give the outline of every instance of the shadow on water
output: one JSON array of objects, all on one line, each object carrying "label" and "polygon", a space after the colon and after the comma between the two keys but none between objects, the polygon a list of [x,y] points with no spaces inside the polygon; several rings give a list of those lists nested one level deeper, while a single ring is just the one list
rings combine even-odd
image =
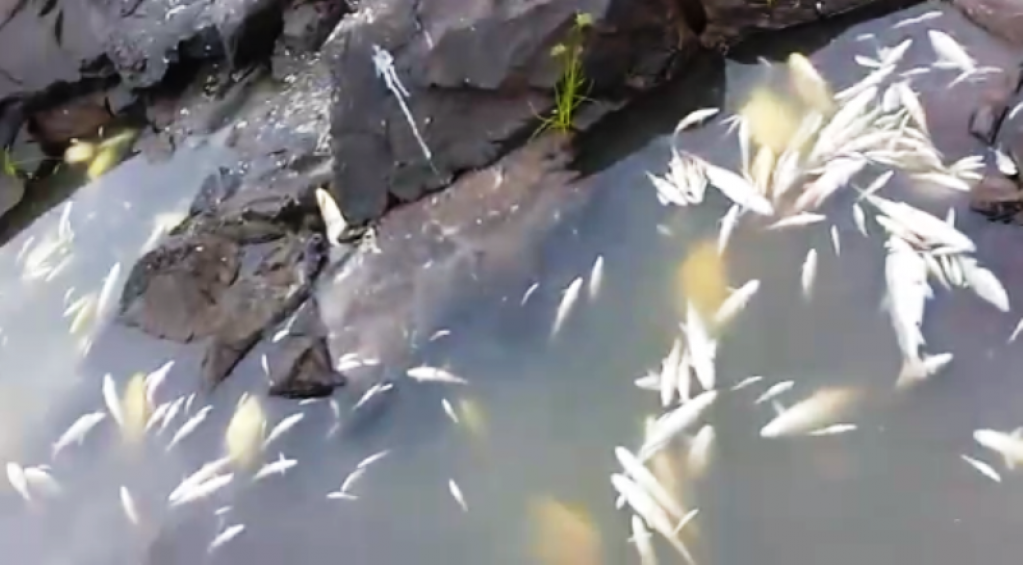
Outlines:
[{"label": "shadow on water", "polygon": [[[568,544],[584,561],[580,538],[536,532],[529,504],[549,496],[584,508],[597,525],[604,563],[636,562],[625,513],[616,512],[608,475],[617,470],[612,448],[639,444],[644,416],[659,412],[656,395],[636,389],[632,380],[657,367],[675,335],[684,298],[677,281],[678,266],[697,241],[713,240],[726,205],[715,193],[699,208],[660,207],[644,173],[664,171],[672,129],[682,113],[721,101],[720,94],[694,100],[684,90],[637,122],[620,118],[621,146],[632,154],[588,179],[594,198],[581,216],[570,219],[545,243],[536,292],[520,306],[525,288],[501,288],[445,324],[450,331],[421,352],[418,362],[445,367],[470,381],[464,386],[401,382],[386,406],[361,423],[328,399],[307,403],[264,398],[271,426],[290,413],[305,416],[266,450],[268,460],[283,454],[300,462],[285,474],[254,482],[239,473],[231,485],[203,500],[168,510],[167,495],[184,476],[220,453],[224,428],[242,392],[264,389],[257,350],[214,395],[197,397],[187,411],[135,453],[121,445],[109,419],[50,464],[63,492],[28,505],[11,489],[0,493],[0,543],[18,563],[77,565],[235,563],[533,563],[537,544]],[[883,289],[880,227],[871,222],[868,239],[854,229],[847,199],[837,198],[828,210],[842,237],[841,255],[834,254],[826,229],[808,229],[767,238],[755,228],[740,227],[725,256],[732,286],[757,277],[764,286],[719,347],[718,376],[723,387],[760,374],[767,383],[723,396],[712,417],[719,439],[709,474],[694,483],[680,477],[689,504],[701,508],[692,546],[701,563],[879,563],[1014,562],[1022,494],[1011,479],[997,486],[957,458],[963,452],[983,458],[969,436],[976,427],[1015,428],[1023,411],[1023,388],[1017,385],[1020,348],[1004,344],[1014,322],[965,293],[936,292],[924,330],[933,351],[954,351],[955,361],[938,379],[898,397],[890,391],[900,360],[887,319],[878,307]],[[226,157],[209,147],[158,166],[134,159],[73,195],[74,262],[48,282],[22,279],[31,239],[40,242],[57,231],[63,207],[52,209],[0,250],[4,373],[0,385],[0,459],[46,464],[51,443],[77,415],[100,408],[99,378],[109,370],[122,390],[128,374],[177,360],[157,402],[192,393],[198,379],[194,351],[142,338],[128,329],[115,329],[83,359],[63,317],[69,285],[78,296],[96,289],[114,261],[130,266],[159,214],[183,210],[200,180]],[[851,418],[861,428],[843,436],[764,440],[757,432],[772,416],[771,407],[751,403],[771,383],[790,379],[797,385],[780,400],[787,406],[823,385],[850,386],[865,390],[866,408]],[[854,37],[870,30],[887,46],[915,37],[907,66],[932,60],[926,41],[927,26],[940,25],[965,41],[984,64],[1002,64],[1012,58],[953,13],[923,26],[892,30],[894,20],[935,8],[929,5],[848,29],[814,58],[840,89],[865,75],[849,60],[874,48]],[[955,206],[961,227],[977,239],[979,259],[1002,278],[1013,297],[1023,278],[1012,257],[991,251],[1023,248],[1023,232],[970,217],[960,193],[906,186],[898,192],[936,214]],[[932,132],[948,161],[980,150],[965,132],[972,86],[948,95],[943,75],[921,80]],[[575,277],[586,275],[598,254],[605,259],[605,278],[596,297],[584,296],[556,338],[547,337],[562,291]],[[735,142],[715,123],[680,135],[680,145],[724,166],[736,160]],[[729,62],[726,115],[766,76],[761,66]],[[808,305],[799,297],[799,264],[811,245],[821,256],[817,290]],[[350,489],[355,499],[327,499],[365,457],[389,449]],[[177,428],[208,403],[213,409],[193,434],[169,451],[165,447]],[[117,496],[122,484],[133,494],[141,519],[137,526],[127,521]],[[244,532],[210,555],[205,547],[229,524],[245,524]],[[463,511],[448,492],[451,479],[459,485],[469,510]],[[629,136],[647,126],[647,142]],[[661,562],[677,562],[666,547]],[[445,400],[460,423],[445,413]]]}]

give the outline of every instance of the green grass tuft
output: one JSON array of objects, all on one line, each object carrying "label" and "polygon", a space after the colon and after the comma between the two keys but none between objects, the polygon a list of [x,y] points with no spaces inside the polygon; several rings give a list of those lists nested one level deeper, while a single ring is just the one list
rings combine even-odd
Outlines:
[{"label": "green grass tuft", "polygon": [[555,45],[551,52],[551,56],[561,60],[561,75],[555,87],[555,104],[550,115],[541,118],[541,123],[534,135],[538,135],[548,130],[553,130],[563,133],[573,130],[576,111],[587,99],[589,81],[585,78],[582,66],[582,53],[585,30],[593,24],[593,16],[580,12],[576,17],[566,41]]}]

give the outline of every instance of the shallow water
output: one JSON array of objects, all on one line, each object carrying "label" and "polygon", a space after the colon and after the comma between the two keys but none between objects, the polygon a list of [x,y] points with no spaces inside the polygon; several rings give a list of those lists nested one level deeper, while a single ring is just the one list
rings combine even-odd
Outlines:
[{"label": "shallow water", "polygon": [[[523,289],[504,289],[445,325],[452,331],[422,353],[421,362],[445,367],[471,381],[465,386],[401,382],[390,401],[337,430],[331,403],[264,399],[272,424],[289,413],[304,412],[305,418],[268,450],[300,461],[290,472],[254,483],[242,478],[210,499],[168,511],[165,498],[183,477],[219,453],[224,427],[244,390],[263,391],[257,351],[209,400],[214,408],[197,432],[168,453],[164,447],[185,416],[139,454],[120,446],[110,419],[51,464],[64,493],[29,506],[10,488],[0,494],[0,539],[7,555],[20,563],[95,565],[144,562],[146,553],[154,565],[186,563],[529,563],[538,544],[576,544],[575,537],[536,534],[529,503],[549,496],[585,509],[597,524],[605,563],[638,562],[628,539],[628,515],[614,510],[609,474],[617,471],[613,446],[638,447],[644,416],[660,412],[656,394],[636,389],[632,380],[657,367],[677,332],[682,297],[675,271],[697,241],[716,238],[717,222],[727,207],[718,194],[696,209],[663,208],[644,174],[664,170],[670,139],[660,135],[594,179],[592,204],[547,241],[536,293],[521,307]],[[1020,347],[1004,344],[1016,321],[966,292],[936,291],[924,328],[931,352],[952,351],[956,360],[934,380],[898,395],[892,390],[900,360],[888,319],[880,308],[883,285],[880,227],[871,221],[869,240],[855,232],[847,198],[839,197],[827,208],[841,232],[841,256],[832,249],[825,224],[768,237],[752,227],[740,227],[725,256],[732,285],[757,277],[764,284],[718,350],[718,378],[723,389],[750,375],[764,375],[765,382],[723,396],[709,419],[717,430],[717,447],[707,477],[687,485],[686,501],[702,510],[689,540],[701,563],[1014,563],[1017,532],[1023,519],[1013,476],[996,485],[958,459],[963,452],[999,465],[970,438],[975,428],[1013,429],[1023,415],[1023,388],[1017,384]],[[0,325],[3,329],[0,459],[32,464],[47,463],[50,444],[80,413],[100,409],[99,377],[110,371],[121,389],[132,371],[151,371],[168,359],[178,360],[157,401],[192,392],[198,380],[195,350],[147,339],[130,330],[109,329],[83,359],[62,315],[66,288],[94,291],[115,261],[130,269],[159,214],[182,212],[204,176],[230,157],[208,146],[156,166],[136,158],[76,193],[72,199],[73,261],[49,283],[22,280],[21,248],[56,232],[63,207],[54,208],[0,250]],[[1003,64],[1013,59],[956,15],[892,31],[892,23],[935,7],[923,6],[848,30],[814,57],[839,89],[867,73],[851,61],[853,53],[871,54],[873,47],[856,36],[872,30],[886,46],[914,36],[908,66],[933,60],[925,30],[939,25],[966,42],[983,64]],[[787,406],[826,384],[864,389],[862,407],[847,418],[860,428],[846,435],[767,440],[757,432],[773,415],[770,407],[752,402],[770,383],[790,379],[797,385],[780,399]],[[977,240],[979,259],[1003,279],[1012,299],[1023,280],[1007,250],[1023,245],[1020,229],[989,224],[967,212],[964,196],[942,188],[901,186],[896,195],[942,215],[949,205],[958,209],[958,226]],[[965,132],[974,87],[941,88],[952,76],[936,71],[922,82],[935,140],[949,162],[980,149]],[[606,260],[603,288],[595,299],[584,298],[553,342],[546,338],[562,291],[575,276],[586,276],[598,253]],[[680,136],[680,145],[722,165],[734,166],[738,151],[718,123]],[[725,73],[726,111],[740,106],[750,88],[771,78],[761,65],[730,63]],[[799,297],[799,266],[810,245],[821,255],[817,286],[809,305]],[[326,499],[365,456],[390,449],[352,488],[358,500]],[[117,502],[121,484],[131,489],[143,520],[137,528],[127,521]],[[205,547],[224,524],[246,524],[239,537],[208,556]],[[448,480],[458,481],[468,508],[464,513],[448,493]],[[441,407],[444,397],[456,406],[462,425],[452,424]],[[666,547],[659,547],[663,563],[678,562]],[[682,116],[665,111],[666,131]],[[221,520],[212,511],[231,505]]]}]

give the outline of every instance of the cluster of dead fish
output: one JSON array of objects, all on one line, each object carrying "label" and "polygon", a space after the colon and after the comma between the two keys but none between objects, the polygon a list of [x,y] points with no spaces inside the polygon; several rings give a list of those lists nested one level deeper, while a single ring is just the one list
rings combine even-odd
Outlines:
[{"label": "cluster of dead fish", "polygon": [[[731,204],[721,222],[716,252],[723,254],[740,219],[749,216],[767,231],[801,228],[830,221],[822,206],[842,192],[851,192],[853,224],[867,238],[867,209],[884,231],[886,295],[883,300],[904,361],[896,385],[905,386],[937,373],[952,360],[952,353],[926,354],[922,328],[926,303],[934,296],[931,280],[947,289],[966,288],[1004,313],[1010,310],[1008,294],[996,276],[974,258],[975,243],[956,228],[952,210],[944,219],[879,194],[895,176],[966,192],[985,164],[984,157],[970,156],[947,166],[930,140],[924,108],[910,84],[913,76],[936,69],[957,69],[952,85],[993,70],[978,66],[961,45],[943,31],[931,30],[928,37],[938,59],[932,67],[898,73],[898,65],[912,45],[912,39],[878,51],[875,58],[858,57],[860,63],[873,69],[863,80],[836,94],[804,55],[791,55],[787,66],[789,82],[801,104],[796,108],[767,90],[756,91],[740,113],[729,119],[731,131],[738,131],[741,163],[738,174],[674,147],[664,176],[648,175],[662,205],[687,206],[702,204],[710,186],[718,189]],[[613,485],[633,513],[633,539],[643,564],[656,563],[647,528],[659,533],[690,563],[693,558],[677,536],[697,511],[685,511],[647,465],[655,455],[681,438],[688,444],[690,473],[704,468],[715,433],[707,423],[695,431],[720,394],[715,373],[716,357],[725,328],[760,290],[758,279],[739,286],[710,314],[688,301],[679,338],[675,340],[657,372],[638,379],[636,385],[659,394],[664,413],[650,424],[637,456],[621,446],[615,450],[624,471],[611,476]],[[777,398],[794,387],[794,380],[771,384],[754,402],[773,404],[776,414],[759,432],[762,437],[840,434],[857,428],[843,421],[863,396],[853,388],[823,388],[785,409]],[[1002,455],[1010,468],[1023,460],[1023,429],[1013,433],[977,430],[977,443]],[[811,301],[817,266],[817,249],[809,249],[800,272],[801,293]],[[719,109],[709,108],[693,112],[678,123],[676,134],[715,118]],[[964,454],[962,459],[994,480],[1002,480],[990,465]],[[754,375],[730,387],[735,392],[764,380]],[[830,233],[835,253],[840,254],[839,228],[832,223]],[[999,168],[1016,168],[1003,153],[994,156]],[[867,174],[874,177],[862,187],[857,181]]]}]

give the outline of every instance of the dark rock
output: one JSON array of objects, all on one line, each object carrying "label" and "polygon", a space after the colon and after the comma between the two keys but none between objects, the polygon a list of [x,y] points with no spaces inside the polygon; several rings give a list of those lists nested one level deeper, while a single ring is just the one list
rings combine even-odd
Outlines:
[{"label": "dark rock", "polygon": [[30,116],[30,131],[38,142],[45,146],[60,148],[67,146],[72,139],[92,137],[114,118],[107,105],[107,96],[105,92],[99,91],[74,98],[58,105],[39,110]]},{"label": "dark rock", "polygon": [[1017,0],[952,0],[953,4],[959,9],[972,21],[992,34],[1018,48],[1023,47],[1023,1]]},{"label": "dark rock", "polygon": [[199,0],[90,0],[100,23],[99,30],[108,56],[126,84],[135,88],[153,86],[163,79],[171,64],[182,59],[209,60],[226,60],[230,68],[240,68],[249,62],[264,59],[272,52],[274,42],[282,26],[283,3],[278,0],[222,0],[215,2]]},{"label": "dark rock", "polygon": [[343,0],[322,0],[304,1],[300,0],[292,3],[283,14],[283,28],[278,43],[279,48],[292,55],[311,53],[318,51],[344,14],[349,11],[348,4]]},{"label": "dark rock", "polygon": [[[378,0],[362,4],[360,11],[343,19],[337,30],[338,49],[333,58],[337,96],[331,124],[335,162],[334,194],[349,221],[358,225],[381,216],[392,201],[407,202],[444,186],[463,171],[486,166],[537,129],[540,116],[548,116],[553,103],[553,89],[562,74],[561,62],[550,54],[554,45],[568,41],[578,12],[593,16],[595,24],[586,30],[583,46],[583,74],[590,82],[587,97],[598,100],[612,99],[658,85],[671,75],[696,39],[680,15],[659,0],[568,0],[518,1],[501,4],[439,0]],[[398,102],[377,76],[372,60],[374,44],[393,54],[397,74],[410,94],[409,109],[432,154],[432,163],[424,156]]]},{"label": "dark rock", "polygon": [[[507,156],[488,169],[468,174],[444,191],[389,213],[341,266],[335,276],[326,277],[318,292],[324,322],[330,330],[330,347],[335,358],[348,353],[382,361],[384,370],[404,367],[414,341],[428,339],[457,304],[469,304],[474,293],[493,291],[494,287],[522,282],[535,271],[539,244],[563,217],[587,201],[587,187],[572,182],[576,174],[564,169],[568,158],[565,139],[551,135],[542,137]],[[356,391],[364,391],[382,376],[377,369],[368,367],[346,374]]]},{"label": "dark rock", "polygon": [[970,205],[971,209],[986,216],[993,221],[1023,223],[1023,192],[1015,181],[996,173],[987,175],[972,188],[970,195]]},{"label": "dark rock", "polygon": [[0,218],[17,205],[23,198],[25,193],[24,182],[16,176],[4,173],[0,173]]},{"label": "dark rock", "polygon": [[986,85],[979,104],[970,115],[969,130],[971,134],[986,144],[991,145],[997,137],[1000,129],[1009,109],[1011,99],[1019,89],[1019,71],[1002,74],[999,80],[991,81]]},{"label": "dark rock", "polygon": [[308,398],[328,396],[338,387],[345,383],[345,378],[334,370],[326,339],[322,337],[301,336],[289,335],[275,345],[273,354],[269,357],[270,377],[269,394],[289,398]]}]

